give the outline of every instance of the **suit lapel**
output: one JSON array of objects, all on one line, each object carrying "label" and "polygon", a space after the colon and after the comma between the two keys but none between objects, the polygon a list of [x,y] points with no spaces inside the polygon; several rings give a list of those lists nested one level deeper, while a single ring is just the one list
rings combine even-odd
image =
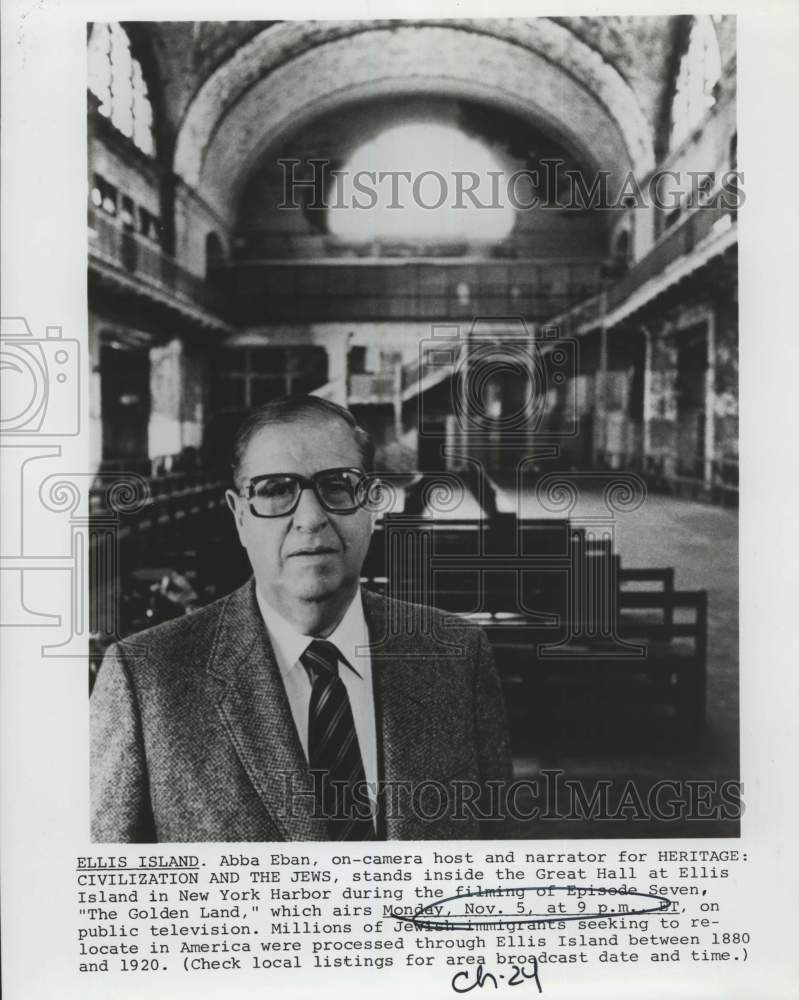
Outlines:
[{"label": "suit lapel", "polygon": [[[313,784],[296,730],[282,679],[256,601],[253,580],[228,598],[208,661],[208,670],[220,686],[216,704],[224,727],[247,775],[275,827],[286,841],[329,840],[325,822],[314,818]],[[431,670],[430,655],[420,657],[418,622],[403,622],[397,630],[389,619],[387,600],[364,590],[364,607],[370,641],[378,750],[378,776],[381,783],[401,782],[410,787],[446,771],[456,749],[443,742],[439,726],[451,710],[445,671]],[[429,829],[414,817],[406,802],[395,816],[381,808],[381,835],[389,839],[415,839],[429,836]]]},{"label": "suit lapel", "polygon": [[[435,734],[430,732],[429,719],[446,710],[446,703],[440,704],[439,692],[429,679],[429,662],[413,658],[419,652],[418,631],[413,643],[403,640],[406,629],[410,638],[414,631],[412,621],[394,631],[394,623],[389,621],[387,600],[364,590],[364,607],[370,638],[374,695],[377,720],[379,776],[385,783],[399,782],[412,788],[429,777],[434,769],[430,756]],[[382,832],[387,839],[414,839],[424,831],[415,820],[404,795],[401,810],[381,808],[380,815],[386,819]]]},{"label": "suit lapel", "polygon": [[221,719],[247,775],[275,825],[287,841],[329,839],[324,823],[313,818],[313,785],[291,712],[284,686],[255,598],[253,580],[231,595],[223,613],[215,642],[209,658],[209,672],[222,683],[217,705]]}]

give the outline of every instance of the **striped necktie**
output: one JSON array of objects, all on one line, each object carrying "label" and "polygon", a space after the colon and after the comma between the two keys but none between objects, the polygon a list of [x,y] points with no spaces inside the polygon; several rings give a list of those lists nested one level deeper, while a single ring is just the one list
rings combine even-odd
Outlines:
[{"label": "striped necktie", "polygon": [[327,820],[332,840],[374,840],[374,827],[369,811],[369,800],[365,782],[365,774],[347,690],[339,675],[338,668],[340,654],[335,645],[325,640],[314,639],[299,658],[308,673],[312,684],[309,711],[308,752],[310,770],[320,773],[317,788],[317,805]]}]

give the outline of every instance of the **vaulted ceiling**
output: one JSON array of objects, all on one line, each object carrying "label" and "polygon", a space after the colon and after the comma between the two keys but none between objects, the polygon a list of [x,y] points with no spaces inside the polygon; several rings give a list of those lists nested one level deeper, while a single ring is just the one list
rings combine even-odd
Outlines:
[{"label": "vaulted ceiling", "polygon": [[[159,147],[182,179],[196,189],[225,216],[232,217],[239,191],[265,156],[297,131],[359,102],[397,95],[438,95],[492,106],[525,119],[587,166],[609,170],[619,178],[630,168],[640,177],[654,166],[662,122],[688,21],[685,17],[638,17],[369,21],[222,22],[139,22],[126,24],[155,89]],[[724,61],[734,57],[734,18],[719,18],[716,23]]]}]

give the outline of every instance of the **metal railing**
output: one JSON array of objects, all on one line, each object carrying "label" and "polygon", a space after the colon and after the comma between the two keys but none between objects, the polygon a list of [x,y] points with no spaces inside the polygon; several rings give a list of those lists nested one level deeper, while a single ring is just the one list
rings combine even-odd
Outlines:
[{"label": "metal railing", "polygon": [[156,244],[134,232],[124,228],[116,221],[101,212],[89,209],[89,251],[90,261],[95,260],[111,265],[143,284],[222,316],[226,313],[226,296],[223,289],[186,270]]},{"label": "metal railing", "polygon": [[470,320],[477,314],[522,316],[530,320],[544,319],[599,291],[603,262],[591,259],[549,260],[361,260],[334,259],[325,261],[238,261],[228,266],[228,285],[240,322],[466,319]]},{"label": "metal railing", "polygon": [[392,259],[429,258],[433,259],[470,257],[488,260],[529,260],[542,259],[542,237],[538,235],[515,234],[501,241],[481,239],[455,239],[447,241],[384,239],[365,241],[348,241],[334,235],[323,233],[281,233],[254,230],[242,233],[235,241],[234,257],[241,262],[325,259]]},{"label": "metal railing", "polygon": [[[708,205],[694,210],[677,221],[674,226],[665,232],[646,255],[615,281],[608,280],[604,313],[609,313],[624,302],[648,281],[659,276],[674,262],[689,255],[706,239],[711,236],[716,226],[724,219],[730,220],[726,227],[733,223],[733,212],[718,205]],[[603,313],[602,294],[596,294],[560,313],[553,313],[547,321],[562,328],[564,332],[570,333],[580,328],[584,330],[601,323]]]},{"label": "metal railing", "polygon": [[713,230],[717,223],[724,217],[729,218],[729,211],[717,205],[698,208],[688,214],[667,231],[645,256],[626,274],[608,289],[607,306],[609,310],[624,302],[635,291],[651,279],[659,275],[671,264],[679,258],[689,255]]}]

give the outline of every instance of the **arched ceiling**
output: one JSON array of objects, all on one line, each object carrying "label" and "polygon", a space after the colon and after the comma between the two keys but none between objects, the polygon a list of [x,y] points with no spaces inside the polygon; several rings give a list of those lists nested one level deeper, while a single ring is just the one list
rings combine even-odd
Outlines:
[{"label": "arched ceiling", "polygon": [[176,141],[174,170],[224,215],[232,220],[238,193],[257,162],[289,133],[320,116],[334,116],[338,107],[369,98],[402,94],[439,94],[500,107],[525,118],[562,144],[587,166],[611,171],[619,180],[629,168],[641,175],[654,167],[653,127],[635,91],[615,66],[567,27],[549,19],[504,19],[429,21],[282,22],[266,28],[244,42],[206,78],[187,107]]},{"label": "arched ceiling", "polygon": [[[532,169],[541,179],[534,192],[542,199],[569,198],[568,172],[585,174],[585,164],[531,123],[497,107],[436,95],[411,96],[407,94],[338,105],[334,115],[323,115],[292,131],[283,143],[270,147],[268,154],[257,160],[237,202],[235,234],[246,239],[253,234],[260,254],[264,252],[261,238],[267,233],[276,241],[330,233],[333,220],[342,214],[334,208],[324,213],[313,205],[317,197],[331,205],[340,197],[345,204],[353,192],[346,183],[336,196],[332,173],[343,169],[381,171],[437,171],[443,175],[454,169],[491,169],[503,171],[506,179]],[[387,163],[375,149],[367,155],[375,159],[350,161],[355,152],[384,133],[406,126],[416,130],[420,124],[433,127],[433,132],[412,146],[395,146]],[[571,213],[568,238],[578,247],[589,228],[598,236],[611,213],[597,213],[591,221]],[[513,233],[522,240],[539,227],[540,219],[529,212],[519,212]],[[524,182],[495,191],[500,201],[514,197],[525,204],[534,189]],[[307,188],[287,189],[287,174],[308,185],[315,176],[318,184],[312,197]],[[484,174],[475,197],[485,205],[492,189],[488,176]],[[459,137],[472,143],[472,159],[458,159]],[[303,205],[301,222],[295,213],[278,208],[288,198]],[[435,126],[453,131],[451,142],[435,136]],[[453,197],[458,185],[450,178],[449,194]],[[558,174],[553,174],[547,164],[558,163]],[[389,185],[376,186],[389,198]],[[327,170],[311,167],[324,162]],[[490,228],[488,216],[483,221]]]},{"label": "arched ceiling", "polygon": [[355,149],[390,128],[407,123],[431,122],[448,125],[494,149],[507,165],[506,155],[517,161],[516,169],[536,167],[542,160],[555,159],[562,161],[562,170],[579,170],[586,165],[575,160],[566,149],[531,123],[503,109],[436,94],[411,95],[407,94],[372,98],[352,103],[338,103],[334,115],[322,114],[312,117],[306,125],[291,128],[285,141],[269,142],[269,155],[259,160],[256,151],[252,158],[257,166],[248,179],[260,183],[264,174],[283,175],[278,157],[286,157],[306,164],[313,160],[327,160],[331,170],[341,168]]}]

